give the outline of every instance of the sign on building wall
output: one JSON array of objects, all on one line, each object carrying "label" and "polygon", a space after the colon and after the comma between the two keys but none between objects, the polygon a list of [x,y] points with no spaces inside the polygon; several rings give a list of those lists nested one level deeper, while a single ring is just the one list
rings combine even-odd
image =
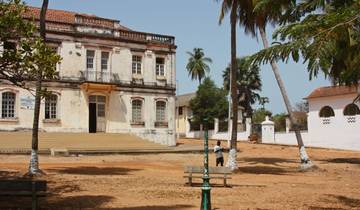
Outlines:
[{"label": "sign on building wall", "polygon": [[20,100],[20,108],[22,109],[33,110],[35,105],[35,98],[32,96],[27,96],[25,97],[21,97]]}]

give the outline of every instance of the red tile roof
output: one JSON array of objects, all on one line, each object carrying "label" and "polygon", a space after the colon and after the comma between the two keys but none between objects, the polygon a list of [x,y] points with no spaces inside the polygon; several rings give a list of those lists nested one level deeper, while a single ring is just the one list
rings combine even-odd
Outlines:
[{"label": "red tile roof", "polygon": [[[47,12],[46,17],[46,21],[51,21],[61,23],[75,24],[75,17],[76,13],[67,11],[60,10],[48,9]],[[39,20],[40,16],[40,10],[42,9],[38,8],[29,6],[28,5],[27,10],[24,15],[27,18],[33,18],[37,20]]]},{"label": "red tile roof", "polygon": [[[76,17],[82,17],[86,19],[87,20],[84,20],[83,24],[90,25],[99,25],[109,27],[114,27],[114,23],[118,23],[118,28],[124,30],[130,30],[130,29],[124,26],[120,25],[118,20],[109,19],[96,16],[91,14],[87,14],[79,13],[68,11],[52,9],[48,9],[46,15],[46,21],[59,23],[70,24],[75,24],[76,22]],[[39,21],[41,8],[34,7],[28,6],[26,11],[24,15],[25,18],[34,18],[34,19]],[[92,21],[94,20],[99,20],[97,21]]]},{"label": "red tile roof", "polygon": [[328,87],[321,87],[314,90],[310,95],[306,97],[306,99],[322,97],[326,97],[333,96],[350,94],[354,94],[358,92],[356,86],[330,86]]}]

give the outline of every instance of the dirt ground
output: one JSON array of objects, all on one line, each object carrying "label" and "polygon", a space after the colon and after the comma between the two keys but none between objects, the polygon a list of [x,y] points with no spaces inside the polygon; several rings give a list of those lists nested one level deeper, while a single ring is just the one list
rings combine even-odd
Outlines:
[{"label": "dirt ground", "polygon": [[[183,171],[184,165],[202,165],[203,159],[203,154],[150,154],[148,155],[116,155],[96,156],[60,157],[40,156],[40,166],[47,174],[41,178],[48,180],[49,196],[40,200],[41,209],[81,209],[162,210],[199,209],[201,198],[201,184],[194,187],[186,186]],[[360,209],[360,152],[319,149],[308,149],[308,153],[319,169],[306,172],[299,172],[298,151],[296,147],[264,145],[245,143],[240,143],[238,158],[239,169],[233,173],[228,188],[221,187],[222,180],[214,180],[210,183],[215,184],[211,190],[212,209],[310,209]],[[15,178],[20,177],[26,172],[29,156],[11,155],[0,155],[0,177],[5,178]],[[26,199],[12,198],[0,198],[0,209],[30,206],[30,201]],[[201,144],[200,141],[181,140],[179,144]],[[215,159],[214,154],[210,153],[210,163],[214,166]],[[212,147],[216,142],[211,142]]]}]

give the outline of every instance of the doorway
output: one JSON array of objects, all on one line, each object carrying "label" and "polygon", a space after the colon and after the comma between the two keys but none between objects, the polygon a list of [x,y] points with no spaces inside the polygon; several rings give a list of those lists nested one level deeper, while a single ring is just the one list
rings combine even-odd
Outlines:
[{"label": "doorway", "polygon": [[105,108],[106,102],[106,98],[105,96],[93,95],[94,96],[89,96],[89,133],[104,132],[105,132],[106,128],[106,119],[105,112],[106,114]]}]

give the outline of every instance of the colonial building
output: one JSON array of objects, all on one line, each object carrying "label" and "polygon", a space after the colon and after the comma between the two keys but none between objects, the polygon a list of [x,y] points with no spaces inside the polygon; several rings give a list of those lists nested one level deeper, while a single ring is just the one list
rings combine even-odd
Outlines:
[{"label": "colonial building", "polygon": [[[119,21],[90,15],[58,10],[49,9],[46,16],[47,42],[62,58],[62,62],[56,66],[60,76],[60,80],[44,82],[44,86],[54,94],[41,102],[40,129],[49,132],[86,132],[131,133],[158,143],[175,146],[175,57],[176,49],[174,37],[135,31],[121,25]],[[26,90],[15,87],[6,82],[0,80],[0,118],[0,130],[12,130],[31,129],[33,120],[34,98],[32,94]],[[40,8],[29,7],[25,18],[32,19],[38,24]]]}]

